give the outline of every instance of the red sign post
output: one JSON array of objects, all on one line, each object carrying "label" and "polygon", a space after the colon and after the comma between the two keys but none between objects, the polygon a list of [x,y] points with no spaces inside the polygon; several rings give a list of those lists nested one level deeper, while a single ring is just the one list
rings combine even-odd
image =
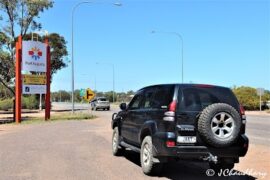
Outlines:
[{"label": "red sign post", "polygon": [[51,73],[50,69],[51,71],[50,58],[50,48],[47,36],[45,39],[45,43],[47,46],[47,59],[46,57],[47,63],[47,69],[46,73],[47,79],[46,78],[47,82],[46,84],[47,88],[46,86],[45,104],[45,120],[51,119],[50,118],[50,111],[51,107],[50,96],[50,85],[51,77]]},{"label": "red sign post", "polygon": [[[22,36],[20,36],[19,35],[18,40],[16,43],[16,53],[15,72],[15,119],[16,123],[20,123],[21,121],[21,105],[22,85],[22,76],[21,72],[22,68]],[[51,78],[50,71],[51,73],[50,58],[50,50],[48,38],[46,36],[45,41],[47,54],[46,61],[46,66],[47,64],[46,71],[46,86],[45,105],[45,120],[51,119],[50,118],[50,111],[51,107],[50,98],[50,84]]]},{"label": "red sign post", "polygon": [[21,94],[22,88],[21,90],[22,85],[21,70],[22,52],[22,36],[20,36],[19,35],[18,40],[16,43],[16,54],[15,75],[15,119],[16,123],[20,123],[21,121]]}]

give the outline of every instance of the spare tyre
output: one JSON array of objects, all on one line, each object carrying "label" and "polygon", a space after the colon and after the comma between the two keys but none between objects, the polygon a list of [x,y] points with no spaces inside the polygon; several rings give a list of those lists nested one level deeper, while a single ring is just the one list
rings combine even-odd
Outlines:
[{"label": "spare tyre", "polygon": [[202,112],[199,118],[198,123],[198,129],[199,133],[204,141],[210,145],[214,146],[215,147],[227,147],[234,143],[237,139],[240,133],[241,123],[241,118],[239,113],[231,106],[227,104],[223,103],[216,103],[206,107]]}]

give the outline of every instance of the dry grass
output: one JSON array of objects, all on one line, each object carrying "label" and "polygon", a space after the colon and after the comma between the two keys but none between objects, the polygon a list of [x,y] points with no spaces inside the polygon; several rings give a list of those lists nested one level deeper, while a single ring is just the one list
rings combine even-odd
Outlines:
[{"label": "dry grass", "polygon": [[[70,120],[90,120],[96,118],[96,116],[87,113],[83,113],[79,112],[80,113],[73,113],[75,114],[69,113],[56,113],[51,115],[51,120],[50,118],[49,122],[57,121]],[[44,119],[44,117],[25,117],[27,118],[23,119],[22,124],[27,124],[38,123],[47,122]]]}]

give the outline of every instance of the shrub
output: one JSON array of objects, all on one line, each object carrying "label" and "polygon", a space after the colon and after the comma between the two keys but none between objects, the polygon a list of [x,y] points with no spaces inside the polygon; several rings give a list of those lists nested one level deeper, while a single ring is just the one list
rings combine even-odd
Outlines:
[{"label": "shrub", "polygon": [[[39,105],[39,101],[37,99],[35,95],[30,95],[32,96],[22,97],[22,109],[38,109]],[[0,100],[0,110],[2,110],[6,111],[10,109],[13,109],[13,100],[11,99],[2,99],[4,100]]]},{"label": "shrub", "polygon": [[[244,107],[247,110],[258,110],[260,106],[260,102],[259,97],[257,94],[257,90],[255,88],[242,86],[241,87],[237,87],[233,88],[233,91],[239,101]],[[269,100],[270,99],[270,95],[269,91],[266,90],[264,95],[262,97],[262,102],[265,102]]]},{"label": "shrub", "polygon": [[22,108],[25,109],[38,109],[39,105],[39,101],[37,99],[35,95],[30,95],[32,96],[24,97],[22,99]]},{"label": "shrub", "polygon": [[8,111],[6,110],[11,109],[13,108],[13,100],[11,99],[3,99],[5,100],[0,100],[0,110]]}]

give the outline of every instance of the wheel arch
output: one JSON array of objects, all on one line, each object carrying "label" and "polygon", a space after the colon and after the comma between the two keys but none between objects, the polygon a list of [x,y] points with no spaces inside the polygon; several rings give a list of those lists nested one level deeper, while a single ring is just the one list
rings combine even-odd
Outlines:
[{"label": "wheel arch", "polygon": [[152,136],[157,130],[157,126],[155,121],[149,120],[151,121],[146,121],[143,125],[140,131],[139,135],[138,139],[139,138],[140,145],[142,143],[143,139],[147,136]]}]

